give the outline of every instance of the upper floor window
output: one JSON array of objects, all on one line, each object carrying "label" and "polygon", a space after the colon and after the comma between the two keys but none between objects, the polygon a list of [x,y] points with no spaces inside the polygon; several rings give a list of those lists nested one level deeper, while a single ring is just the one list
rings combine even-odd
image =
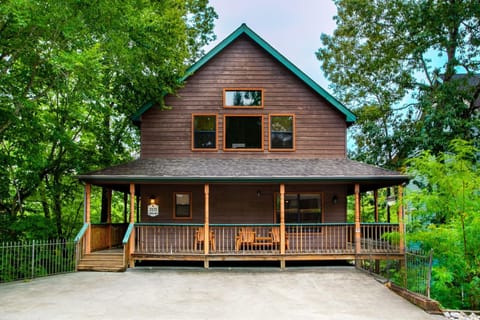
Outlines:
[{"label": "upper floor window", "polygon": [[212,114],[207,115],[192,115],[192,150],[203,150],[207,151],[209,150],[213,151],[217,150],[217,116]]},{"label": "upper floor window", "polygon": [[224,108],[263,108],[263,89],[224,89]]},{"label": "upper floor window", "polygon": [[269,144],[270,151],[293,151],[295,148],[295,120],[294,115],[270,115],[270,119],[269,123],[270,129],[270,146]]},{"label": "upper floor window", "polygon": [[224,122],[224,149],[231,151],[259,151],[263,150],[263,115],[225,115]]}]

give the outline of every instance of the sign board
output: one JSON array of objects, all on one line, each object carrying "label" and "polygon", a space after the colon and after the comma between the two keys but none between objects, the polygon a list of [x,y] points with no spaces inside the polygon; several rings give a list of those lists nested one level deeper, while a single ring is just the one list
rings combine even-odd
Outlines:
[{"label": "sign board", "polygon": [[155,204],[150,204],[152,205],[148,205],[147,210],[147,212],[148,216],[153,217],[158,216],[159,214],[159,206]]}]

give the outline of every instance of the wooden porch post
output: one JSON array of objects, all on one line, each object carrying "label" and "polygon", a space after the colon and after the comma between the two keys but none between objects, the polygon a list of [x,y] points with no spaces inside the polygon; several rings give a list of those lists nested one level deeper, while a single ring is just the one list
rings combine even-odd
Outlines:
[{"label": "wooden porch post", "polygon": [[[285,186],[284,184],[280,184],[280,254],[283,255],[285,254],[286,233],[285,226]],[[281,269],[285,269],[285,261],[283,258],[281,261]]]},{"label": "wooden porch post", "polygon": [[[130,223],[132,224],[134,223],[135,209],[135,184],[131,183],[130,186]],[[130,249],[128,253],[129,257],[129,264],[131,268],[134,268],[134,261],[132,258],[132,254],[134,253],[135,245],[135,229],[133,229],[129,241],[130,241],[129,246]]]},{"label": "wooden porch post", "polygon": [[85,239],[86,239],[85,250],[88,255],[91,251],[91,227],[90,223],[91,207],[91,185],[86,183],[85,188],[85,221],[88,225],[88,226]]},{"label": "wooden porch post", "polygon": [[404,224],[404,220],[403,199],[403,186],[401,185],[399,186],[398,187],[398,210],[397,215],[398,213],[399,233],[399,239],[400,243],[399,244],[399,248],[401,253],[404,253],[405,249],[404,242],[405,231]]},{"label": "wooden porch post", "polygon": [[135,186],[132,182],[132,184],[130,184],[130,223],[134,223],[135,211]]},{"label": "wooden porch post", "polygon": [[[354,190],[355,196],[355,219],[354,217],[355,223],[355,254],[356,256],[360,253],[361,249],[361,236],[360,215],[360,186],[359,184],[355,184]],[[361,260],[356,257],[355,262],[356,267],[360,267],[360,261]]]},{"label": "wooden porch post", "polygon": [[128,199],[128,195],[125,191],[124,196],[124,200],[123,198],[124,206],[124,223],[127,223],[128,219],[127,221],[127,205]]},{"label": "wooden porch post", "polygon": [[210,241],[209,219],[209,184],[205,184],[204,187],[204,205],[205,203],[204,212],[204,251],[205,257],[204,264],[204,268],[209,268],[209,262],[207,257],[209,253]]},{"label": "wooden porch post", "polygon": [[[375,219],[375,223],[378,223],[379,221],[379,217],[378,198],[378,189],[375,189],[374,192],[374,201]],[[380,270],[380,262],[379,260],[375,260],[375,273],[379,274]]]},{"label": "wooden porch post", "polygon": [[112,228],[111,224],[112,220],[111,218],[112,196],[112,189],[107,189],[107,217],[108,231],[107,237],[108,241],[108,247],[111,248],[112,246],[112,239],[111,235],[112,233]]}]

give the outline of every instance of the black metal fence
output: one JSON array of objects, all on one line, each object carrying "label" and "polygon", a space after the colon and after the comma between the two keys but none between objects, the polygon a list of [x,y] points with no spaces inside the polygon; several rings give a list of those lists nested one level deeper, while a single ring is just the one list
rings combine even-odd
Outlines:
[{"label": "black metal fence", "polygon": [[19,280],[28,279],[56,274],[72,272],[76,271],[75,250],[75,242],[72,240],[47,240],[43,241],[35,240],[27,242],[6,242],[0,243],[0,283]]},{"label": "black metal fence", "polygon": [[431,278],[432,271],[433,251],[428,251],[408,249],[405,253],[405,258],[404,262],[397,260],[383,260],[385,261],[365,260],[362,261],[362,268],[368,271],[379,275],[408,290],[425,296],[430,298]]},{"label": "black metal fence", "polygon": [[408,250],[405,254],[406,265],[405,270],[405,287],[409,290],[421,294],[430,298],[431,278],[432,270],[433,254],[433,250],[426,252],[422,250]]}]

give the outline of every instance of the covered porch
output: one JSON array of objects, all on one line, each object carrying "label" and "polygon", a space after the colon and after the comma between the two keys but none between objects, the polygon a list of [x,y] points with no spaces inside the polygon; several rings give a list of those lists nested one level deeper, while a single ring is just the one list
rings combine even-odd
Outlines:
[{"label": "covered porch", "polygon": [[[287,176],[280,177],[271,175],[232,177],[186,177],[160,177],[153,175],[148,178],[135,176],[109,176],[102,173],[80,177],[85,183],[85,224],[77,239],[83,256],[109,248],[118,248],[124,268],[134,267],[136,261],[159,260],[202,261],[207,269],[210,261],[278,261],[283,269],[287,261],[316,260],[402,259],[404,250],[403,206],[397,205],[395,223],[379,221],[377,211],[375,222],[368,223],[362,222],[360,201],[362,193],[373,190],[375,197],[375,206],[378,212],[377,189],[395,186],[398,204],[402,202],[403,184],[408,179],[404,176],[373,167],[385,175],[373,177],[321,177]],[[91,222],[91,185],[106,187],[109,217],[105,223],[97,224]],[[111,191],[119,191],[125,193],[126,224],[111,224]],[[353,195],[354,205],[354,222],[347,222],[347,195]]]}]

